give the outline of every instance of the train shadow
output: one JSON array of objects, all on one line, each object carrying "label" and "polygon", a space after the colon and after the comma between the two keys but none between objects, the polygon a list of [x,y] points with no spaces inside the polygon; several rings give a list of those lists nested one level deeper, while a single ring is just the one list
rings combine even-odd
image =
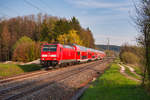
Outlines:
[{"label": "train shadow", "polygon": [[26,65],[19,65],[17,66],[25,72],[29,72],[38,70],[42,69],[42,66],[41,65],[33,64],[30,64]]}]

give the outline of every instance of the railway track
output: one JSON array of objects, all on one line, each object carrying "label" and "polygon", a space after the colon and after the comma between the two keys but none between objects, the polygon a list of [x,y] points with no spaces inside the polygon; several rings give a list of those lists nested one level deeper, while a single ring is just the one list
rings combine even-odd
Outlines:
[{"label": "railway track", "polygon": [[24,79],[28,77],[35,76],[40,74],[47,73],[47,71],[38,71],[34,72],[28,73],[22,75],[18,75],[16,76],[3,79],[0,80],[0,84],[2,84],[7,82],[16,81],[14,80]]},{"label": "railway track", "polygon": [[[15,100],[23,97],[34,92],[46,87],[51,85],[58,81],[62,81],[73,76],[78,74],[86,70],[91,68],[92,67],[96,66],[100,64],[101,64],[103,63],[99,61],[95,61],[85,65],[82,65],[82,64],[76,68],[72,69],[68,71],[61,72],[61,73],[50,76],[48,76],[44,78],[37,80],[36,80],[22,84],[19,84],[15,86],[6,88],[1,90],[0,91],[0,100]],[[43,74],[42,72],[40,73],[36,73],[39,74]],[[105,59],[106,62],[109,59]],[[9,81],[4,81],[7,82]],[[28,75],[27,77],[29,77]]]},{"label": "railway track", "polygon": [[[43,70],[32,72],[30,72],[23,74],[11,77],[6,78],[2,79],[4,78],[0,79],[0,86],[4,86],[2,85],[5,84],[13,82],[22,81],[22,80],[31,78],[40,76],[41,75],[48,74],[55,71],[68,68],[70,67],[63,67],[63,68],[48,70],[45,71]],[[73,65],[76,66],[83,66],[83,64],[78,64],[80,65]],[[93,63],[92,61],[91,63]]]}]

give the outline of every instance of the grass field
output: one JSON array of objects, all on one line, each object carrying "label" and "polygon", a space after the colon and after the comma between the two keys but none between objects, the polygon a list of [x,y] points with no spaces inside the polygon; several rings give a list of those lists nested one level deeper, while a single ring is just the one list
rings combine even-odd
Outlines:
[{"label": "grass field", "polygon": [[143,74],[140,68],[141,67],[136,66],[132,65],[134,66],[130,66],[133,67],[136,73],[142,76],[143,76]]},{"label": "grass field", "polygon": [[80,99],[81,100],[150,100],[150,95],[146,92],[144,88],[142,88],[138,82],[128,79],[119,72],[120,68],[116,63],[113,63],[110,68],[109,70],[108,70],[100,77],[88,88]]},{"label": "grass field", "polygon": [[41,69],[41,67],[37,65],[33,64],[27,65],[23,65],[9,64],[1,64],[0,62],[0,77],[12,76],[15,75],[20,74],[25,72],[29,72]]}]

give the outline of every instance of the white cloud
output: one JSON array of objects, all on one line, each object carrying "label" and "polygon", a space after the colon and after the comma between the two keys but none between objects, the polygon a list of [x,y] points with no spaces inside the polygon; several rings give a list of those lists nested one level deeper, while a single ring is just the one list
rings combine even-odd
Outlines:
[{"label": "white cloud", "polygon": [[93,0],[65,0],[67,1],[72,4],[73,4],[78,7],[82,7],[95,8],[117,8],[125,10],[129,10],[126,8],[128,8],[132,5],[130,3],[126,2],[117,3],[115,2],[116,3],[109,2],[105,2]]},{"label": "white cloud", "polygon": [[132,45],[136,45],[136,41],[135,37],[125,36],[120,36],[108,35],[98,34],[100,35],[95,35],[96,43],[97,44],[103,44],[107,45],[108,41],[106,40],[109,38],[111,46],[112,45],[116,45],[120,46],[125,43],[128,43]]},{"label": "white cloud", "polygon": [[[135,38],[138,32],[136,32],[136,31],[132,25],[130,25],[131,20],[130,17],[129,12],[134,12],[133,8],[133,4],[132,1],[128,0],[121,0],[118,2],[117,2],[114,0],[74,0],[65,0],[74,6],[78,8],[86,8],[81,10],[81,15],[78,14],[78,18],[80,21],[82,26],[86,27],[90,27],[91,31],[92,30],[94,38],[95,38],[96,44],[107,44],[106,38],[107,39],[109,36],[110,40],[110,44],[118,45],[122,45],[122,44],[127,42],[130,44],[135,45],[136,43]],[[97,9],[92,9],[94,8],[99,8]]]},{"label": "white cloud", "polygon": [[117,15],[109,15],[111,16],[107,15],[99,16],[94,15],[90,16],[80,16],[79,19],[81,23],[82,26],[87,27],[89,26],[93,33],[96,43],[97,44],[106,44],[107,42],[106,40],[109,36],[110,40],[110,44],[119,45],[121,45],[127,42],[130,44],[134,44],[134,45],[136,44],[135,40],[135,36],[139,33],[137,32],[136,32],[133,26],[129,24],[129,20],[128,16],[119,14]]},{"label": "white cloud", "polygon": [[87,15],[79,16],[78,17],[79,21],[80,19],[81,25],[82,25],[86,27],[91,26],[95,27],[95,25],[98,26],[103,25],[107,26],[105,25],[114,25],[115,23],[116,26],[120,24],[121,23],[125,24],[129,22],[126,22],[129,20],[129,16],[127,16],[124,14],[112,14],[110,13],[109,15],[109,13],[105,15],[89,15],[85,16]]}]

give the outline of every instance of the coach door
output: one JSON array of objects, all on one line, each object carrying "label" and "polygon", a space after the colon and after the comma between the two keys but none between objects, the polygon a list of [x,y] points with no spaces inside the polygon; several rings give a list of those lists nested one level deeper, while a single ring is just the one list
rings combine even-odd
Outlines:
[{"label": "coach door", "polygon": [[79,50],[77,53],[77,59],[80,60],[81,58],[81,54]]},{"label": "coach door", "polygon": [[61,47],[60,49],[60,54],[59,52],[60,61],[61,61],[63,56],[62,49]]}]

